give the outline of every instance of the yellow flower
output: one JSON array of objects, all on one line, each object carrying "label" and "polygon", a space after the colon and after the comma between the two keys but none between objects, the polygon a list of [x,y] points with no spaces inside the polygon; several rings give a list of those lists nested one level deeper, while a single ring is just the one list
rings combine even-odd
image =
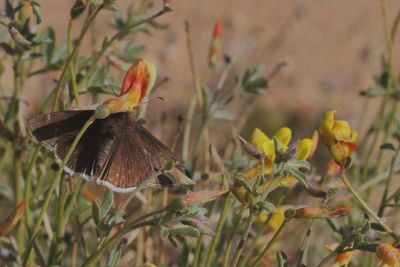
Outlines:
[{"label": "yellow flower", "polygon": [[273,231],[277,231],[279,227],[280,227],[283,222],[285,218],[284,214],[286,209],[285,207],[281,206],[282,207],[278,207],[277,212],[274,214],[272,216],[269,222],[268,223],[268,227]]},{"label": "yellow flower", "polygon": [[313,147],[313,142],[312,140],[308,138],[301,139],[297,146],[296,151],[296,159],[299,160],[307,160],[311,154]]},{"label": "yellow flower", "polygon": [[355,148],[358,135],[355,131],[352,130],[348,122],[340,120],[335,120],[334,116],[336,111],[330,111],[326,113],[319,126],[319,130],[323,143],[327,146],[332,157],[339,166],[343,167]]},{"label": "yellow flower", "polygon": [[[276,155],[274,140],[269,138],[266,134],[256,127],[251,136],[250,142],[264,155],[264,170],[263,174],[267,175],[272,173]],[[311,139],[306,138],[301,140],[297,145],[296,154],[296,160],[307,160],[311,154],[313,147],[313,143]],[[283,127],[274,134],[275,138],[279,143],[279,145],[284,152],[286,151],[291,139],[292,133],[291,128]],[[290,176],[282,177],[277,179],[277,183],[271,189],[273,190],[278,187],[283,186],[290,186],[294,185],[296,181],[294,177]],[[259,176],[261,167],[259,163],[246,171],[244,173],[248,181],[252,181]],[[246,191],[240,187],[236,187],[233,191],[239,199],[243,199]],[[268,186],[269,182],[265,180],[264,187]]]}]

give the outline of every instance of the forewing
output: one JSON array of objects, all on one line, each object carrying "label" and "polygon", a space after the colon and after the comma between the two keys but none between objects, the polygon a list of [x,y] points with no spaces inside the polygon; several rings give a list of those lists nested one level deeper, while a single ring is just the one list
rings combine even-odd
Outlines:
[{"label": "forewing", "polygon": [[84,124],[90,117],[93,113],[93,110],[71,110],[67,111],[62,111],[39,115],[33,116],[27,120],[28,126],[35,137],[41,144],[50,149],[53,150],[56,143],[59,138],[66,135],[76,135],[79,130],[81,129]]}]

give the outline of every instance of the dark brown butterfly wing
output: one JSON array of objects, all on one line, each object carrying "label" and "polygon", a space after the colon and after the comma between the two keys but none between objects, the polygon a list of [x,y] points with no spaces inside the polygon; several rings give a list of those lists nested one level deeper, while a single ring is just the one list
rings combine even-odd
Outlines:
[{"label": "dark brown butterfly wing", "polygon": [[[122,192],[130,192],[152,175],[156,171],[165,169],[168,164],[177,162],[175,155],[163,144],[142,126],[136,123],[132,115],[128,113],[116,113],[103,120],[96,120],[86,131],[78,143],[64,169],[69,175],[78,175],[88,180],[96,178],[98,183],[106,186],[115,191]],[[28,120],[28,124],[34,136],[44,145],[54,151],[58,164],[62,161],[81,128],[94,112],[86,109],[86,111],[68,111],[58,112],[36,116]],[[170,186],[174,184],[173,177],[167,174],[162,174],[148,185],[155,186]]]},{"label": "dark brown butterfly wing", "polygon": [[39,115],[31,117],[27,120],[29,128],[36,139],[49,149],[53,150],[56,143],[59,137],[67,134],[71,134],[73,135],[80,130],[93,113],[93,110],[70,110],[68,111],[62,111]]},{"label": "dark brown butterfly wing", "polygon": [[[116,139],[114,143],[114,148],[108,163],[99,177],[98,183],[103,184],[111,188],[115,191],[122,192],[128,192],[133,190],[157,171],[162,170],[170,163],[175,164],[177,161],[175,155],[162,143],[142,126],[134,121],[131,117],[126,117],[126,122],[122,123],[118,121],[119,126],[115,130]],[[146,181],[147,185],[155,187],[170,186],[174,185],[173,179],[170,175],[162,174],[152,181]]]},{"label": "dark brown butterfly wing", "polygon": [[[43,145],[53,151],[59,164],[60,164],[83,125],[93,114],[93,110],[71,110],[69,111],[63,111],[40,115],[28,119],[28,125],[36,139]],[[96,120],[86,131],[78,143],[64,169],[69,175],[78,175],[90,181],[95,174],[95,170],[98,165],[104,164],[105,160],[104,155],[108,152],[113,141],[111,132],[103,131],[104,121],[100,120]]]}]

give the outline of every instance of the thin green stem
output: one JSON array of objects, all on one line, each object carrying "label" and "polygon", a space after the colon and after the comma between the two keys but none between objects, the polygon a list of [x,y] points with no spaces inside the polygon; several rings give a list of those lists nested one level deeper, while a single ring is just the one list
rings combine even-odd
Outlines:
[{"label": "thin green stem", "polygon": [[72,51],[67,58],[63,68],[58,82],[54,90],[53,101],[53,105],[52,109],[54,112],[57,108],[58,106],[58,101],[62,87],[65,83],[70,64],[72,63],[75,56],[78,53],[80,45],[89,28],[91,23],[103,7],[103,5],[101,5],[88,16],[84,24],[80,34],[74,46]]},{"label": "thin green stem", "polygon": [[215,251],[216,251],[216,247],[221,238],[223,228],[228,210],[230,198],[230,194],[228,193],[225,197],[224,203],[222,209],[220,213],[220,217],[218,222],[216,232],[213,238],[207,254],[206,260],[205,267],[209,267],[214,259]]},{"label": "thin green stem", "polygon": [[314,224],[314,220],[312,220],[309,225],[307,229],[306,235],[305,236],[300,250],[299,251],[297,261],[296,267],[306,266],[302,264],[305,252],[306,252],[307,247],[308,243],[311,233],[313,224]]},{"label": "thin green stem", "polygon": [[135,221],[127,225],[121,229],[113,236],[103,243],[103,245],[99,248],[83,263],[82,267],[91,267],[95,266],[101,255],[117,241],[126,234],[133,230],[147,226],[149,226],[156,225],[159,220],[159,218],[155,218],[157,219],[153,219],[146,221],[141,222]]},{"label": "thin green stem", "polygon": [[348,180],[344,173],[341,173],[340,178],[345,185],[352,194],[354,199],[367,213],[370,216],[396,241],[398,241],[399,237],[382,221],[368,205],[355,190]]},{"label": "thin green stem", "polygon": [[232,231],[228,239],[227,244],[225,251],[223,265],[223,267],[228,267],[230,251],[231,249],[233,239],[236,232],[240,224],[240,220],[241,220],[243,214],[247,207],[247,205],[242,205],[235,223],[233,227]]},{"label": "thin green stem", "polygon": [[378,211],[378,215],[380,218],[383,214],[386,206],[385,206],[387,202],[388,192],[391,185],[392,177],[393,177],[394,169],[395,164],[400,152],[400,147],[399,145],[395,153],[395,154],[392,158],[389,171],[389,174],[386,180],[385,189],[383,194],[382,197]]},{"label": "thin green stem", "polygon": [[275,241],[278,237],[281,232],[286,224],[287,220],[285,220],[280,226],[277,231],[276,231],[271,239],[266,245],[261,252],[251,264],[250,266],[256,267],[263,258],[265,254]]},{"label": "thin green stem", "polygon": [[[72,94],[75,100],[78,107],[80,106],[79,97],[79,92],[76,80],[75,64],[73,59],[69,65],[69,74],[71,78],[71,83],[72,89],[71,87]],[[72,52],[72,46],[73,46],[72,42],[71,33],[73,24],[73,20],[71,18],[68,24],[67,36],[67,40],[68,52],[70,55]]]},{"label": "thin green stem", "polygon": [[192,123],[193,121],[194,112],[196,107],[197,102],[195,96],[193,96],[190,102],[184,126],[183,140],[182,151],[182,159],[184,162],[188,162],[189,158],[190,137]]},{"label": "thin green stem", "polygon": [[57,256],[62,254],[62,252],[60,246],[62,244],[62,240],[64,233],[64,214],[65,200],[66,194],[65,185],[63,177],[65,177],[66,176],[62,176],[59,183],[59,192],[57,212],[56,229],[55,233],[53,237],[53,241],[51,246],[48,261],[48,266],[51,266],[55,264],[60,264],[60,260],[62,260]]},{"label": "thin green stem", "polygon": [[25,211],[24,209],[25,224],[26,224],[28,228],[30,228],[32,224],[31,220],[30,207],[31,190],[32,184],[31,179],[31,175],[33,168],[35,165],[38,155],[40,151],[40,146],[37,146],[28,164],[27,170],[25,174],[25,180],[24,197]]},{"label": "thin green stem", "polygon": [[237,247],[233,258],[231,264],[232,267],[236,267],[239,261],[241,256],[246,242],[252,225],[255,217],[254,211],[251,207],[250,209],[250,213],[245,227],[245,231],[243,236],[239,242],[238,246]]},{"label": "thin green stem", "polygon": [[55,177],[52,182],[45,198],[38,218],[37,219],[36,223],[33,228],[32,234],[28,245],[25,251],[23,258],[23,264],[25,267],[31,251],[32,246],[39,231],[46,211],[57,184],[59,184],[63,171],[67,163],[79,141],[85,132],[96,119],[92,116],[84,125],[75,138],[73,142],[67,152],[57,172]]}]

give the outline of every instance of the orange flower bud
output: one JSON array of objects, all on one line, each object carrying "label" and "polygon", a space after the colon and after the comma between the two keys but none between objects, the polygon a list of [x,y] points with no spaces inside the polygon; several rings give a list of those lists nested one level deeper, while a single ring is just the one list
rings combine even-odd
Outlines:
[{"label": "orange flower bud", "polygon": [[379,245],[376,250],[377,257],[382,261],[382,263],[387,265],[391,267],[398,267],[400,263],[400,253],[398,249],[389,244],[385,243],[380,245]]},{"label": "orange flower bud", "polygon": [[12,230],[22,217],[25,210],[25,206],[23,201],[21,202],[20,202],[15,211],[6,218],[0,225],[0,236],[1,236]]},{"label": "orange flower bud", "polygon": [[349,206],[338,205],[336,206],[310,206],[302,208],[296,210],[295,218],[333,218],[340,217],[346,215],[349,210]]},{"label": "orange flower bud", "polygon": [[209,53],[209,66],[214,67],[218,65],[221,55],[221,25],[219,21],[215,22],[213,37],[210,48]]}]

